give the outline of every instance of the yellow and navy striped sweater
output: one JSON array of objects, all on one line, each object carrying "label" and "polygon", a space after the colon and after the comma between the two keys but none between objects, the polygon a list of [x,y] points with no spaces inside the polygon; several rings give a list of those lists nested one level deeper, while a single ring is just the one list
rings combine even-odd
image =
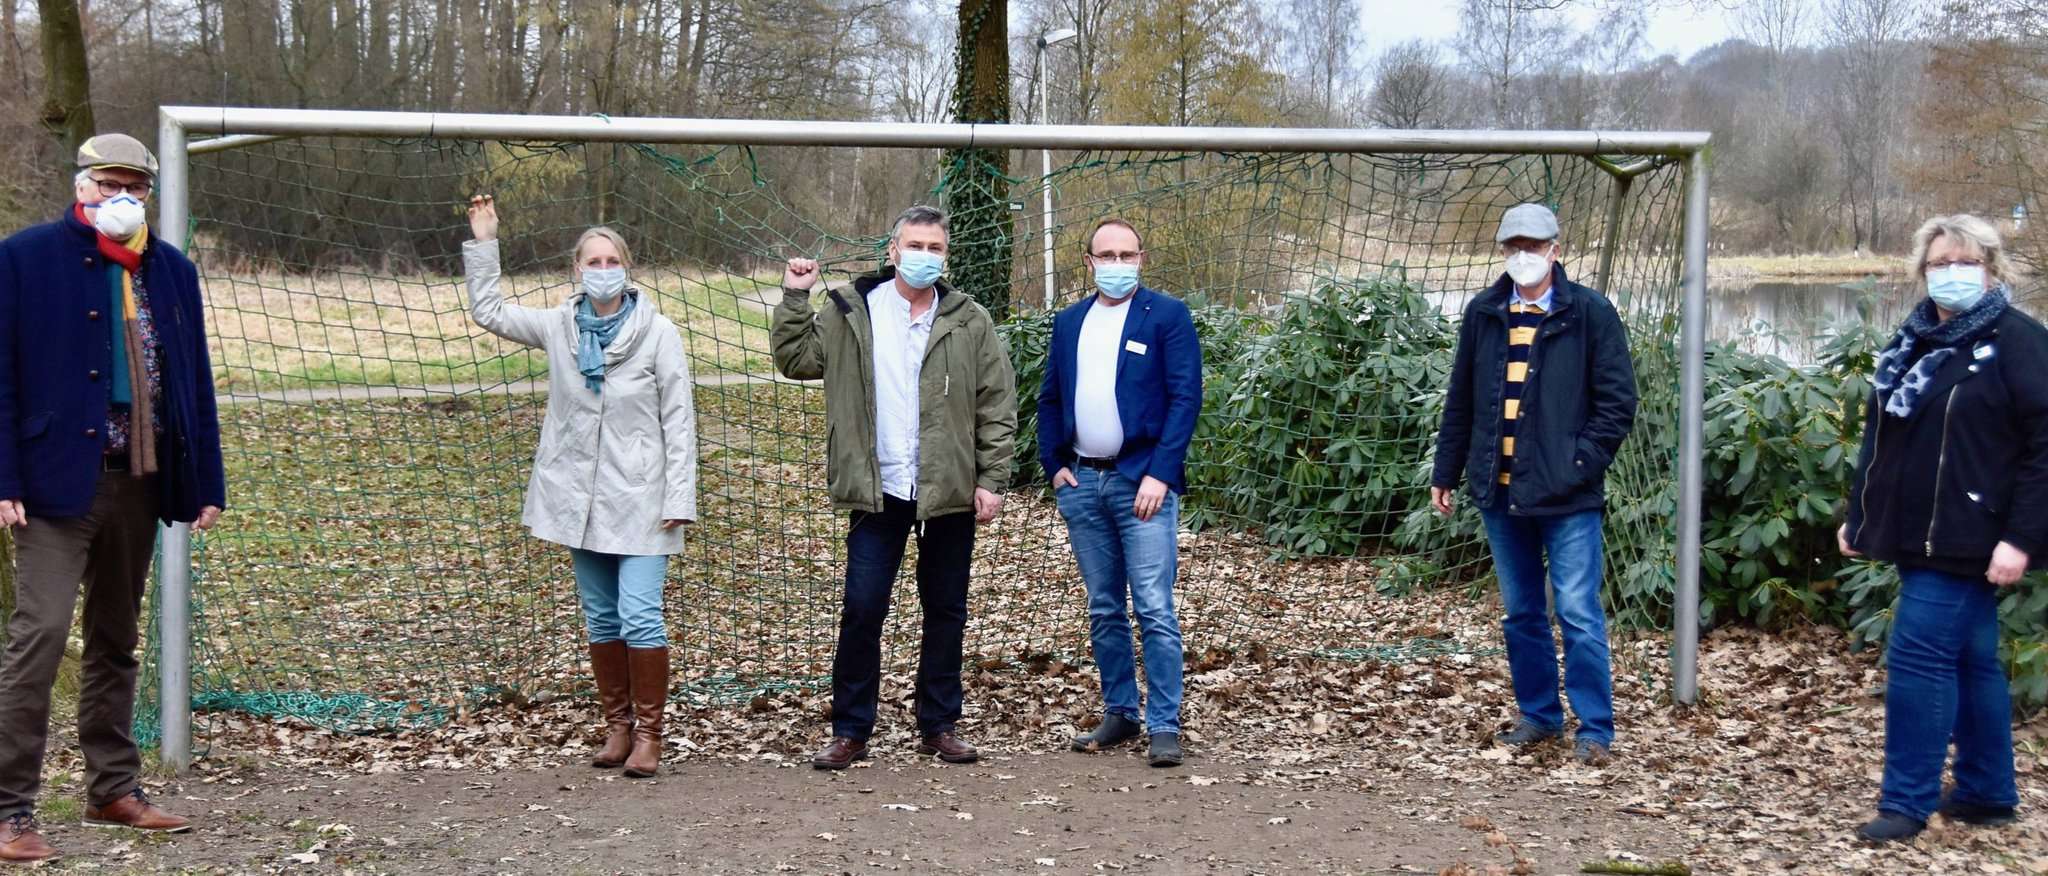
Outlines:
[{"label": "yellow and navy striped sweater", "polygon": [[1530,353],[1538,324],[1542,321],[1544,313],[1536,304],[1517,299],[1509,304],[1509,340],[1505,381],[1503,388],[1503,408],[1501,430],[1501,462],[1498,483],[1509,484],[1515,448],[1515,438],[1524,384],[1526,380]]}]

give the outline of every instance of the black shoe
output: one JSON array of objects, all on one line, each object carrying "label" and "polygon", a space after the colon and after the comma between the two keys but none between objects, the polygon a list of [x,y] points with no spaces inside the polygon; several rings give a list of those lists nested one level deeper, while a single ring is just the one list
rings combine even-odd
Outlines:
[{"label": "black shoe", "polygon": [[1879,843],[1903,841],[1913,838],[1924,830],[1925,823],[1897,813],[1881,812],[1877,818],[1861,826],[1857,832],[1858,838],[1866,842]]},{"label": "black shoe", "polygon": [[1591,766],[1605,766],[1611,761],[1611,752],[1607,746],[1593,740],[1582,738],[1576,738],[1574,746],[1574,758],[1581,763]]},{"label": "black shoe", "polygon": [[1116,714],[1110,714],[1091,732],[1075,737],[1071,744],[1071,751],[1088,753],[1106,750],[1138,738],[1143,729],[1135,722]]},{"label": "black shoe", "polygon": [[1182,765],[1183,755],[1178,734],[1169,732],[1151,734],[1149,754],[1150,765],[1154,767],[1172,767]]},{"label": "black shoe", "polygon": [[1518,721],[1515,727],[1508,731],[1496,734],[1495,741],[1499,744],[1516,747],[1522,747],[1562,737],[1561,729],[1544,729],[1525,719]]},{"label": "black shoe", "polygon": [[1945,794],[1938,812],[1949,820],[1980,827],[1998,827],[2010,825],[2018,822],[2015,807],[1988,806],[1971,803],[1955,801]]}]

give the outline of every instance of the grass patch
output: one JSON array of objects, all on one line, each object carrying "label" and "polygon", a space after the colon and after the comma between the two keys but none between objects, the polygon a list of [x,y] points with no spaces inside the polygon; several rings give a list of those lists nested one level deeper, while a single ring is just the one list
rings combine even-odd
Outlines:
[{"label": "grass patch", "polygon": [[1859,254],[1805,254],[1780,256],[1712,256],[1709,260],[1709,275],[1715,278],[1736,278],[1754,280],[1787,279],[1853,279],[1868,276],[1905,275],[1909,266],[1904,256]]},{"label": "grass patch", "polygon": [[[221,411],[233,506],[220,526],[196,539],[195,693],[215,708],[297,715],[330,726],[360,729],[429,722],[490,702],[528,702],[587,687],[581,616],[566,550],[530,537],[518,522],[545,399],[479,392],[451,400],[251,401]],[[828,675],[836,642],[847,515],[830,508],[825,489],[822,394],[816,387],[785,384],[700,385],[696,398],[700,436],[700,518],[671,564],[665,605],[682,699],[748,701],[760,690],[813,686]],[[1375,636],[1346,631],[1373,622],[1371,557],[1274,562],[1265,544],[1218,528],[1187,537],[1180,596],[1186,636],[1212,642],[1251,642],[1280,628],[1312,632],[1302,640],[1372,646]],[[978,531],[967,646],[972,661],[993,664],[1086,653],[1087,613],[1063,525],[1046,497],[1031,488],[1012,494],[1002,521]],[[913,666],[919,632],[912,547],[885,635],[892,672]]]},{"label": "grass patch", "polygon": [[69,794],[45,794],[37,800],[37,817],[46,822],[54,824],[73,824],[83,819],[84,801],[77,796]]},{"label": "grass patch", "polygon": [[[249,391],[341,385],[404,386],[529,380],[545,375],[545,357],[482,331],[468,317],[466,291],[460,278],[374,276],[346,273],[301,274],[215,274],[203,278],[217,384],[224,389]],[[768,312],[779,278],[648,269],[636,272],[635,284],[652,292],[661,312],[677,325],[690,352],[692,369],[699,374],[766,371],[770,360],[767,340]],[[508,299],[525,306],[547,308],[559,304],[571,291],[565,277],[515,274],[503,282]]]}]

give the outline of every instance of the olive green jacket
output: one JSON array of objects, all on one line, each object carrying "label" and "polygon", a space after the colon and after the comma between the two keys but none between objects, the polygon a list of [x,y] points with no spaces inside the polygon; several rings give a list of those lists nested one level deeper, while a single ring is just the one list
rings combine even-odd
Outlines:
[{"label": "olive green jacket", "polygon": [[[919,455],[915,495],[919,520],[973,510],[976,486],[1000,493],[1010,481],[1018,412],[1013,367],[988,311],[965,295],[940,284],[937,291],[936,312],[919,374]],[[828,290],[823,312],[814,311],[810,292],[786,289],[774,313],[771,341],[775,366],[783,376],[803,380],[824,379],[826,400],[828,491],[836,508],[879,513],[884,497],[877,454],[873,338],[866,301],[868,291],[894,278],[894,266],[885,266],[881,273],[857,278],[850,295]]]}]

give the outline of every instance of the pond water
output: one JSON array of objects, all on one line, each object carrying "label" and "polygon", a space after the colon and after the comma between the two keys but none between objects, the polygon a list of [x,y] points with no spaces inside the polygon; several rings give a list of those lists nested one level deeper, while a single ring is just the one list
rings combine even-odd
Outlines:
[{"label": "pond water", "polygon": [[1875,278],[1866,280],[1795,280],[1717,281],[1709,285],[1709,341],[1737,340],[1744,349],[1778,356],[1794,364],[1809,364],[1833,325],[1872,322],[1889,333],[1923,294],[1919,284],[1900,278]]}]

